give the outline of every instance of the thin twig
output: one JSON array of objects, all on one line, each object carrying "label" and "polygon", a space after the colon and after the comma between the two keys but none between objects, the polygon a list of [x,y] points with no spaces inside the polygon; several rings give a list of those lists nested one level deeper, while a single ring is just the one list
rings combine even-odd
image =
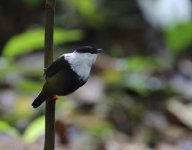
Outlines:
[{"label": "thin twig", "polygon": [[[46,0],[45,8],[46,12],[45,21],[45,41],[44,62],[44,67],[47,68],[53,61],[53,39],[54,21],[54,16],[55,4],[55,0]],[[54,128],[55,120],[55,101],[46,101],[45,116],[45,137],[44,150],[54,150],[55,140],[55,126]]]}]

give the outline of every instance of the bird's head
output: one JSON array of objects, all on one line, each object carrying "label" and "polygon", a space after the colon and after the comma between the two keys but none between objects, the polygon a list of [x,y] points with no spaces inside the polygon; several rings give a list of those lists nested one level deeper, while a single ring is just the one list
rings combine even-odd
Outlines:
[{"label": "bird's head", "polygon": [[96,61],[97,55],[103,51],[102,49],[97,49],[90,46],[85,46],[77,48],[74,52],[77,57],[78,60],[78,58],[80,59],[84,59],[86,61],[90,62],[90,64],[92,64]]},{"label": "bird's head", "polygon": [[75,52],[79,53],[80,54],[93,54],[91,55],[97,54],[102,52],[102,49],[97,49],[90,46],[84,46],[82,47],[81,47],[75,50]]}]

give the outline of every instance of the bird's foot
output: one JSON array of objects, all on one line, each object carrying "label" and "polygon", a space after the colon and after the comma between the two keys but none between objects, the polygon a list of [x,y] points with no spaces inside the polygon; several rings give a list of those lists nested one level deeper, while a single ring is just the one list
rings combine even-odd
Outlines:
[{"label": "bird's foot", "polygon": [[57,95],[53,95],[52,98],[53,101],[55,101],[59,98],[58,97]]}]

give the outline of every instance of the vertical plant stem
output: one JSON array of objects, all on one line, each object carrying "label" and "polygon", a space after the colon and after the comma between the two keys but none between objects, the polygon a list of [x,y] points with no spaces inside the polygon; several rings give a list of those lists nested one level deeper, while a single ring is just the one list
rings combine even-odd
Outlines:
[{"label": "vertical plant stem", "polygon": [[[55,4],[55,0],[46,0],[45,7],[45,29],[45,43],[44,49],[45,47],[44,56],[44,67],[47,68],[53,61],[53,41],[54,23],[54,16]],[[46,102],[45,115],[45,137],[44,150],[54,150],[55,140],[55,101],[51,100],[47,100]]]}]

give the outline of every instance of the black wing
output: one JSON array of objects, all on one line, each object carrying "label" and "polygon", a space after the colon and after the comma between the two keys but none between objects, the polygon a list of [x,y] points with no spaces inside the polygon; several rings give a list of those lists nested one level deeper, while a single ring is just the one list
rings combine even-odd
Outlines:
[{"label": "black wing", "polygon": [[45,69],[45,73],[44,74],[46,78],[48,77],[52,77],[54,75],[58,72],[62,70],[68,69],[70,67],[68,63],[64,58],[64,56],[62,56],[60,57],[53,62],[49,67]]}]

